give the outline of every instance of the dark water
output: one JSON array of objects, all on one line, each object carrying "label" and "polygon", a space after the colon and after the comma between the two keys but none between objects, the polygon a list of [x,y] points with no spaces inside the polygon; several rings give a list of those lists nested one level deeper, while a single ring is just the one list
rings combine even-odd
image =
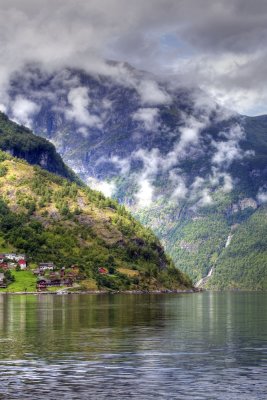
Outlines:
[{"label": "dark water", "polygon": [[184,399],[216,399],[267,400],[267,293],[201,293],[181,295],[119,295],[101,296],[97,295],[35,296],[0,296],[0,399],[6,399]]}]

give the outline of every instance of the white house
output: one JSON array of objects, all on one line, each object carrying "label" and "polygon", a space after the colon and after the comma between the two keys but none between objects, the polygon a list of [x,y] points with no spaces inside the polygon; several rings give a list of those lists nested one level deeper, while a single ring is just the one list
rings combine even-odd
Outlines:
[{"label": "white house", "polygon": [[47,263],[39,263],[39,269],[40,273],[42,271],[50,270],[54,270],[55,266],[54,263],[50,262],[45,262]]}]

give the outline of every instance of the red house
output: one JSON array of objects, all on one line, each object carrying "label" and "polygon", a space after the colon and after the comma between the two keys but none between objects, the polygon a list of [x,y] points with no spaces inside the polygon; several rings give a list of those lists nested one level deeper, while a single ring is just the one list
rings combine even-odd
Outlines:
[{"label": "red house", "polygon": [[20,267],[20,269],[26,269],[27,265],[25,260],[24,259],[20,259],[19,261],[18,259],[18,264]]},{"label": "red house", "polygon": [[7,270],[8,268],[8,264],[5,262],[0,262],[0,269],[2,269]]},{"label": "red house", "polygon": [[98,272],[101,274],[107,274],[108,272],[109,271],[105,268],[103,267],[99,267],[101,268],[98,268]]}]

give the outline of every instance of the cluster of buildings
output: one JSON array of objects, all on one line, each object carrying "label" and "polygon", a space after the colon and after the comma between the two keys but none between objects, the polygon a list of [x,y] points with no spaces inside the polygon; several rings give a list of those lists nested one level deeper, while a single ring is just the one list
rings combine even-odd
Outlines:
[{"label": "cluster of buildings", "polygon": [[[43,262],[38,264],[38,267],[32,273],[37,276],[36,286],[37,290],[44,290],[48,287],[55,286],[72,286],[77,279],[80,272],[78,267],[74,265],[66,269],[65,267],[58,269],[53,262]],[[0,288],[5,288],[7,285],[5,279],[5,271],[19,268],[21,270],[25,270],[27,267],[26,254],[4,253],[0,255],[0,268],[3,272],[0,272]]]},{"label": "cluster of buildings", "polygon": [[38,267],[33,273],[37,275],[37,282],[36,286],[37,290],[44,290],[48,287],[68,286],[72,286],[74,282],[78,279],[79,272],[80,272],[78,267],[74,265],[67,269],[63,267],[59,270],[55,271],[55,265],[52,263],[40,263]]},{"label": "cluster of buildings", "polygon": [[19,268],[19,269],[23,270],[27,268],[26,256],[25,254],[5,253],[1,253],[0,256],[0,268],[2,272],[0,272],[0,288],[6,288],[7,286],[6,280],[5,277],[5,271],[7,271],[11,269]]},{"label": "cluster of buildings", "polygon": [[[57,268],[53,262],[43,262],[38,264],[38,267],[32,271],[35,276],[36,274],[36,287],[38,291],[46,290],[49,287],[69,286],[73,286],[75,281],[79,280],[80,276],[80,271],[78,266],[73,265],[69,268],[62,267],[61,269]],[[16,269],[25,270],[27,267],[26,254],[5,253],[1,253],[0,256],[0,270],[3,270],[0,273],[0,288],[4,288],[7,287],[5,276],[5,271]],[[108,269],[103,267],[98,268],[98,273],[102,275],[108,274]]]}]

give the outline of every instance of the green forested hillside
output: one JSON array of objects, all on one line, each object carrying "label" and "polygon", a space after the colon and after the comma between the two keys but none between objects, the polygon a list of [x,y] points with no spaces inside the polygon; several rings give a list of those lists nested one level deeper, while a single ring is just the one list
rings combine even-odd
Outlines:
[{"label": "green forested hillside", "polygon": [[233,235],[230,245],[223,250],[215,265],[214,273],[206,286],[215,288],[228,289],[240,288],[243,289],[267,289],[267,249],[266,245],[267,231],[267,206],[262,206],[245,222],[239,226],[237,228]]},{"label": "green forested hillside", "polygon": [[0,112],[0,149],[8,152],[14,156],[25,159],[31,164],[39,165],[49,171],[67,178],[73,181],[79,181],[78,177],[66,166],[60,156],[56,151],[55,147],[47,140],[34,135],[28,128],[10,121],[6,115]]},{"label": "green forested hillside", "polygon": [[[49,173],[36,166],[31,166],[23,160],[16,159],[1,151],[0,156],[0,236],[1,240],[0,251],[7,249],[26,253],[30,262],[52,261],[59,267],[77,264],[83,273],[85,281],[89,279],[99,287],[105,287],[116,290],[121,289],[148,289],[179,288],[191,287],[191,283],[185,275],[173,267],[171,262],[166,256],[161,245],[152,232],[145,228],[128,213],[123,206],[119,206],[117,202],[106,198],[101,194]],[[102,277],[98,272],[98,267],[106,267],[111,273]]]},{"label": "green forested hillside", "polygon": [[[213,204],[190,211],[190,204],[173,206],[171,212],[168,203],[156,205],[148,211],[136,213],[137,218],[144,224],[150,226],[157,236],[161,238],[162,242],[178,268],[190,275],[195,283],[204,278],[213,270],[213,274],[206,281],[204,287],[216,289],[237,288],[251,290],[266,288],[267,274],[267,247],[266,243],[267,225],[266,207],[257,205],[256,201],[251,198],[244,198],[241,193],[236,190],[228,194],[219,191],[212,193]],[[172,212],[173,219],[166,218]]]}]

